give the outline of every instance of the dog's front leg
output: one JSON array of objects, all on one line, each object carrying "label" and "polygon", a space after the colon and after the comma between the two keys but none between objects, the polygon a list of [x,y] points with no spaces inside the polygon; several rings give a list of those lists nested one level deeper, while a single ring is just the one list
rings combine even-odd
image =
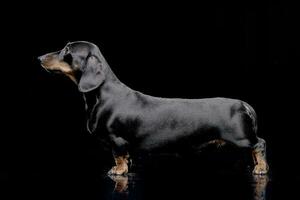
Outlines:
[{"label": "dog's front leg", "polygon": [[113,155],[115,162],[115,167],[114,165],[108,173],[109,174],[118,175],[122,175],[128,173],[128,164],[129,154],[127,150],[128,142],[121,137],[116,137],[115,135],[111,135],[110,138],[112,143],[113,149]]},{"label": "dog's front leg", "polygon": [[109,170],[108,174],[118,175],[122,175],[128,173],[128,163],[129,155],[128,153],[124,155],[118,155],[114,154],[113,156],[114,156],[115,163],[116,165],[112,167],[110,171]]}]

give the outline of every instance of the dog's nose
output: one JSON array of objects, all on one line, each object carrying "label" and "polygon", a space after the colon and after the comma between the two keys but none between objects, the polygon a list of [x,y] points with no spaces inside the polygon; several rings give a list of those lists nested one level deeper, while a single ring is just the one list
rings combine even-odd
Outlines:
[{"label": "dog's nose", "polygon": [[39,61],[43,61],[43,60],[45,56],[43,55],[44,56],[40,56],[37,58]]}]

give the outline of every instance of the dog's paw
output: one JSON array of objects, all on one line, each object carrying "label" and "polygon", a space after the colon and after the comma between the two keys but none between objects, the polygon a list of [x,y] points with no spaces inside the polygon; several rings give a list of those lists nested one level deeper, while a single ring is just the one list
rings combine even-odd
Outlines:
[{"label": "dog's paw", "polygon": [[128,167],[126,166],[116,166],[112,167],[108,172],[108,175],[123,175],[128,173]]},{"label": "dog's paw", "polygon": [[265,164],[261,165],[263,164],[259,165],[259,164],[255,166],[252,173],[255,175],[264,175],[268,173],[268,166]]}]

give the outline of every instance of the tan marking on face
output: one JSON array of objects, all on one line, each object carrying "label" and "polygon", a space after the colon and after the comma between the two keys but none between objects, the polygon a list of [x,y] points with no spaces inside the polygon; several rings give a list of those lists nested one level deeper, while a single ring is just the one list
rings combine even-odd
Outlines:
[{"label": "tan marking on face", "polygon": [[70,73],[65,74],[74,82],[77,84],[77,80],[76,80],[74,72],[73,71]]},{"label": "tan marking on face", "polygon": [[63,61],[58,60],[58,59],[52,56],[47,56],[42,62],[42,66],[49,70],[58,70],[64,73],[69,73],[73,70],[71,70],[71,66],[67,63]]},{"label": "tan marking on face", "polygon": [[57,70],[61,72],[70,78],[73,82],[77,83],[74,72],[69,64],[65,62],[58,59],[57,58],[57,57],[49,55],[50,56],[46,56],[46,58],[42,61],[41,65],[47,70]]}]

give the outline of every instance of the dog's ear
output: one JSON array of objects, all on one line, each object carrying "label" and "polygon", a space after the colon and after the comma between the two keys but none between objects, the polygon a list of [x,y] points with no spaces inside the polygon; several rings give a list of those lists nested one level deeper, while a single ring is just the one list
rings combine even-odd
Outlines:
[{"label": "dog's ear", "polygon": [[86,63],[84,67],[83,72],[78,85],[79,91],[84,92],[88,92],[95,89],[101,85],[105,79],[105,77],[102,62],[95,56],[92,55],[88,57]]}]

